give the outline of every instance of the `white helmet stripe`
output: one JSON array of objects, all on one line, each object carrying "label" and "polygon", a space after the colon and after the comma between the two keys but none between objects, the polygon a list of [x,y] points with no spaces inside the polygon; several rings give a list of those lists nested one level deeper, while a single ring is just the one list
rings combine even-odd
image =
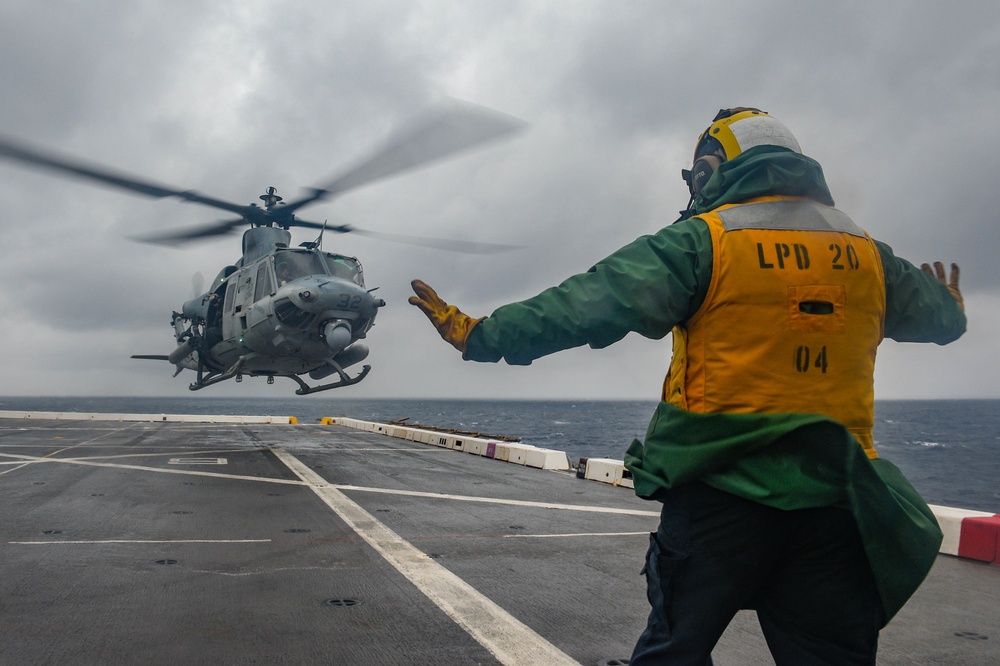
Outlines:
[{"label": "white helmet stripe", "polygon": [[741,153],[759,145],[774,145],[790,149],[801,154],[800,146],[790,131],[780,122],[770,116],[764,115],[754,115],[736,121],[728,125],[728,129],[732,132],[739,145]]}]

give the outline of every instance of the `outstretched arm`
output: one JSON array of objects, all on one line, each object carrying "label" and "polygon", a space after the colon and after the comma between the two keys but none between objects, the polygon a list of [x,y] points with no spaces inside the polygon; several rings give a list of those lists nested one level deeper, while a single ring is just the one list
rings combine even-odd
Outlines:
[{"label": "outstretched arm", "polygon": [[947,344],[957,339],[965,332],[966,318],[963,309],[963,300],[958,288],[959,272],[958,266],[953,264],[950,278],[946,279],[943,263],[937,261],[933,270],[928,263],[921,269],[904,259],[895,256],[888,245],[875,241],[882,256],[886,287],[886,309],[885,336],[900,342],[933,342],[937,344]]},{"label": "outstretched arm", "polygon": [[473,320],[442,301],[437,303],[422,292],[419,281],[413,282],[417,297],[409,300],[424,311],[443,337],[463,352],[463,359],[496,363],[502,359],[513,365],[525,365],[542,356],[581,345],[604,348],[633,331],[650,338],[661,338],[700,307],[710,279],[712,267],[711,239],[707,227],[701,220],[691,219],[670,226],[653,235],[641,237],[590,268],[531,298],[502,306],[486,318]]}]

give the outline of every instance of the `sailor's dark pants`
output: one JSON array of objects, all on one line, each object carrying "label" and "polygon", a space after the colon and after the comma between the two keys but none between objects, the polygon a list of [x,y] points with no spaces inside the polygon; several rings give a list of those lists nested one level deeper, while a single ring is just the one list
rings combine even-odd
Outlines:
[{"label": "sailor's dark pants", "polygon": [[879,629],[884,625],[882,608],[856,525],[848,510],[831,507],[784,511],[733,496],[696,481],[665,493],[660,526],[651,538],[645,569],[651,614],[633,653],[630,666],[667,665],[710,666],[712,649],[736,613],[742,609],[754,609],[776,666],[847,665],[874,665]]}]

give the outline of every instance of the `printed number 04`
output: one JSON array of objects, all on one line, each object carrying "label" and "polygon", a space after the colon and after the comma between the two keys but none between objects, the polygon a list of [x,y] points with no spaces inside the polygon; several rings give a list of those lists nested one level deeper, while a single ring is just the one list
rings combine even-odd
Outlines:
[{"label": "printed number 04", "polygon": [[827,350],[824,344],[820,349],[814,360],[812,358],[812,352],[808,346],[801,346],[797,347],[795,357],[795,364],[796,370],[800,373],[804,373],[809,371],[811,367],[818,369],[823,373],[826,373],[827,367]]}]

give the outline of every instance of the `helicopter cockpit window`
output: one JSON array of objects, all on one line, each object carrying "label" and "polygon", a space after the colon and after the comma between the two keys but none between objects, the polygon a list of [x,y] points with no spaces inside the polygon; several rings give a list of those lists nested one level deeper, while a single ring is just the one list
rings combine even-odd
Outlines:
[{"label": "helicopter cockpit window", "polygon": [[310,275],[323,274],[327,272],[318,256],[311,252],[289,251],[275,253],[275,272],[278,282],[278,286],[282,286],[292,280]]},{"label": "helicopter cockpit window", "polygon": [[364,286],[361,268],[360,265],[356,259],[339,255],[329,254],[324,254],[323,257],[328,268],[328,272],[335,277],[340,277],[351,280],[362,287]]}]

